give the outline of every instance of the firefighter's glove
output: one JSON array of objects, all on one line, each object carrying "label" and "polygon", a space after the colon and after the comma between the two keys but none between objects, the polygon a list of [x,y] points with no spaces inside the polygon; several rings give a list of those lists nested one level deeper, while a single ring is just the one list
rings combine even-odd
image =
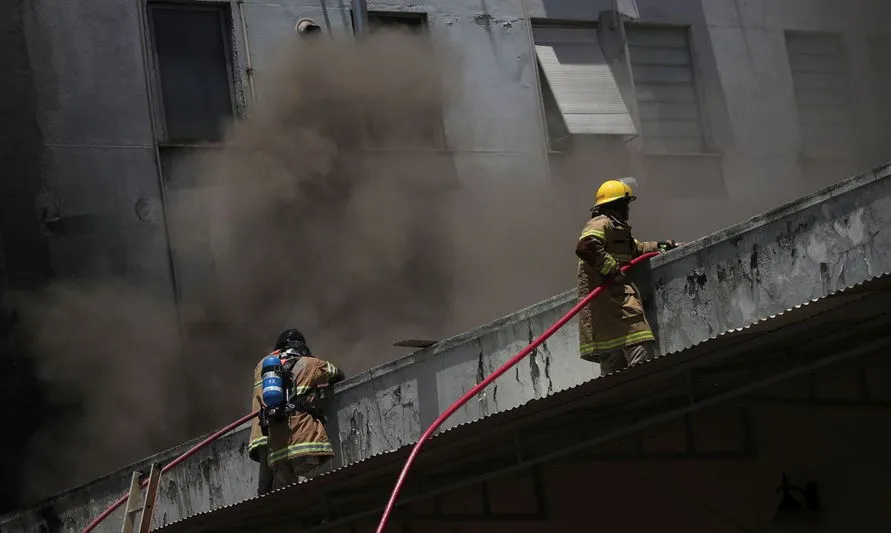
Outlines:
[{"label": "firefighter's glove", "polygon": [[673,240],[667,241],[657,241],[658,249],[661,252],[665,252],[677,248],[680,244]]},{"label": "firefighter's glove", "polygon": [[261,434],[268,437],[268,419],[266,409],[265,407],[261,407],[258,417],[259,426],[261,430]]}]

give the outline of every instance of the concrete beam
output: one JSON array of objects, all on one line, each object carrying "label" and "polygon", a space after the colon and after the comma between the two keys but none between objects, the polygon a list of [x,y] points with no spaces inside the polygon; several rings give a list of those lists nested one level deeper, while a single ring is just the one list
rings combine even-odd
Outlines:
[{"label": "concrete beam", "polygon": [[[641,284],[647,294],[649,311],[664,353],[672,353],[705,341],[728,330],[743,327],[795,306],[891,270],[891,166],[885,166],[651,260],[649,268],[640,267]],[[412,443],[435,416],[557,320],[576,301],[573,290],[492,323],[351,378],[337,386],[327,406],[330,433],[339,454],[332,466],[339,467]],[[154,527],[255,495],[257,466],[246,457],[247,429],[241,429],[162,478],[155,515]],[[490,389],[455,414],[445,427],[468,423],[598,377],[598,367],[578,359],[577,326],[571,322],[526,360],[495,382]],[[68,530],[78,530],[125,490],[132,470],[146,470],[151,462],[169,458],[188,448],[188,444],[55,497],[27,511],[0,518],[0,532],[37,532],[52,522]],[[120,511],[97,531],[114,531],[120,525]]]}]

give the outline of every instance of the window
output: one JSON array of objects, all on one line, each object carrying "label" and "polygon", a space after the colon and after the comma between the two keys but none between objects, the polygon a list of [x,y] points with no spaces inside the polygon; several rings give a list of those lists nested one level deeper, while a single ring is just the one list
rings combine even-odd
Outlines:
[{"label": "window", "polygon": [[692,154],[704,152],[704,137],[699,102],[691,56],[688,28],[653,27],[629,25],[626,30],[643,142],[646,151],[657,153],[683,153]]},{"label": "window", "polygon": [[[387,113],[383,116],[374,117],[374,112],[369,112],[366,119],[367,127],[366,145],[376,148],[391,148],[432,149],[441,150],[446,148],[445,136],[443,128],[441,107],[431,105],[427,110],[414,109],[414,120],[406,120],[402,117]],[[401,31],[421,38],[416,41],[419,45],[431,44],[425,37],[429,32],[426,13],[398,12],[368,12],[368,33],[373,34],[382,31]]]},{"label": "window", "polygon": [[161,111],[164,125],[162,137],[165,142],[173,144],[179,143],[212,142],[222,140],[225,123],[233,117],[233,99],[231,66],[230,19],[227,5],[209,4],[194,5],[182,4],[150,3],[148,7]]},{"label": "window", "polygon": [[543,75],[541,67],[539,64],[538,72],[544,109],[547,132],[548,139],[552,150],[560,151],[571,146],[572,141],[571,134],[552,90],[548,82],[547,77]]},{"label": "window", "polygon": [[849,77],[844,58],[844,49],[840,36],[833,34],[786,32],[786,43],[802,140],[802,153],[807,156],[848,154],[851,148],[849,144],[853,131],[853,109],[850,94]]},{"label": "window", "polygon": [[[428,23],[426,13],[407,12],[368,12],[368,33],[374,33],[386,29],[400,31],[405,31],[414,34],[422,34],[428,32]],[[355,31],[355,19],[352,10],[350,13],[354,31]]]},{"label": "window", "polygon": [[572,27],[541,26],[532,28],[534,38],[544,105],[552,147],[568,135],[633,135],[637,133],[633,120],[612,71],[603,54],[596,29],[592,27]]},{"label": "window", "polygon": [[384,29],[396,29],[406,31],[413,33],[423,33],[428,30],[427,21],[427,17],[425,13],[402,13],[372,12],[368,14],[368,25],[370,33]]}]

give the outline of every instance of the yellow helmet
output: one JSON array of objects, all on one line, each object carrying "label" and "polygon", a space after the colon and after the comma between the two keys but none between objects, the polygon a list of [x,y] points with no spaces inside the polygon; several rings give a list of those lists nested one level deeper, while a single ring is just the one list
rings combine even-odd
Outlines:
[{"label": "yellow helmet", "polygon": [[615,179],[604,182],[598,189],[596,193],[594,207],[623,199],[627,199],[632,202],[637,198],[633,195],[633,191],[629,181],[633,183],[633,178],[629,179]]}]

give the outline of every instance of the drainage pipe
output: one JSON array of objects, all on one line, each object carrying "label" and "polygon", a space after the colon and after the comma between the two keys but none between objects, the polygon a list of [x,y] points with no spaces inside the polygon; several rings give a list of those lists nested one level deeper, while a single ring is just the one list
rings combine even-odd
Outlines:
[{"label": "drainage pipe", "polygon": [[366,0],[351,0],[351,6],[354,30],[355,35],[360,36],[367,32],[368,20],[367,4]]}]

